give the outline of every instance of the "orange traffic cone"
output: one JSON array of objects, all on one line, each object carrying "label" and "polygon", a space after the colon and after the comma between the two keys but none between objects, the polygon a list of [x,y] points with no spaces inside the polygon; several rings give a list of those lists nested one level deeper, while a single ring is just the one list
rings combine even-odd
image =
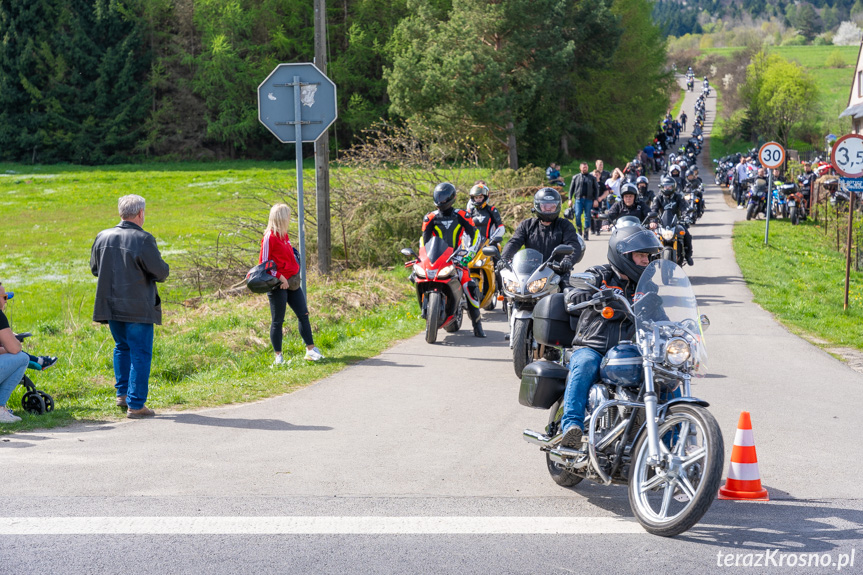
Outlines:
[{"label": "orange traffic cone", "polygon": [[735,500],[756,500],[769,501],[768,492],[762,487],[749,412],[743,411],[740,416],[728,471],[726,485],[719,490],[718,499]]}]

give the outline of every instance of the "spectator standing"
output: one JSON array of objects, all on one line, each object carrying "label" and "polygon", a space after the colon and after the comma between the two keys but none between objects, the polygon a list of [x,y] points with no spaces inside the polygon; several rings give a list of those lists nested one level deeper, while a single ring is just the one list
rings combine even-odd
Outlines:
[{"label": "spectator standing", "polygon": [[741,156],[740,160],[735,169],[734,184],[736,186],[737,202],[737,209],[744,209],[744,205],[746,201],[745,193],[743,195],[743,182],[749,178],[749,173],[748,158]]},{"label": "spectator standing", "polygon": [[647,173],[644,175],[649,175],[651,171],[656,171],[655,158],[656,150],[652,143],[644,147],[643,151],[647,159],[644,163]]},{"label": "spectator standing", "polygon": [[6,303],[8,298],[4,288],[0,285],[0,423],[13,423],[21,421],[20,417],[14,415],[11,409],[7,409],[7,403],[12,393],[22,379],[30,360],[27,354],[22,351],[21,343],[16,339],[5,314]]},{"label": "spectator standing", "polygon": [[[596,169],[592,172],[597,181],[599,190],[599,196],[593,203],[593,207],[600,209],[600,203],[607,195],[608,191],[605,182],[612,176],[608,171],[604,169],[604,162],[598,158],[595,163]],[[601,227],[601,220],[591,218],[591,231],[598,234]]]},{"label": "spectator standing", "polygon": [[267,227],[261,242],[259,264],[271,259],[276,265],[276,269],[272,274],[280,280],[279,285],[268,293],[271,315],[270,337],[275,355],[274,367],[287,365],[282,353],[283,327],[286,310],[289,305],[298,320],[299,332],[306,346],[305,360],[318,361],[324,358],[320,350],[315,346],[305,297],[300,284],[300,265],[288,236],[288,230],[291,214],[289,206],[285,204],[276,204],[271,208]]},{"label": "spectator standing", "polygon": [[[578,233],[583,235],[584,240],[588,240],[591,226],[591,210],[593,203],[599,196],[599,186],[597,181],[593,174],[589,173],[589,166],[586,162],[580,163],[580,172],[573,177],[570,185],[569,194],[569,207],[575,207],[575,223]],[[582,213],[584,213],[584,227],[582,227]]]},{"label": "spectator standing", "polygon": [[687,130],[686,129],[686,125],[688,117],[687,116],[685,112],[686,111],[681,111],[680,118],[680,123],[683,131]]},{"label": "spectator standing", "polygon": [[154,416],[155,412],[146,406],[154,336],[154,325],[160,325],[162,319],[161,302],[155,282],[164,282],[169,274],[169,266],[162,258],[153,235],[143,230],[145,218],[145,199],[137,195],[127,195],[119,198],[118,209],[122,221],[116,226],[98,233],[92,247],[90,262],[91,272],[98,278],[93,317],[94,321],[108,324],[115,343],[113,358],[117,406],[128,409],[126,418],[137,419]]}]

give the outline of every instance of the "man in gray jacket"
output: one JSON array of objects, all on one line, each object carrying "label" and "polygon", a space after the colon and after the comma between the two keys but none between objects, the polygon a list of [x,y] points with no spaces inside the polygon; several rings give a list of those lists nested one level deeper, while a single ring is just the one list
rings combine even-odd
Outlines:
[{"label": "man in gray jacket", "polygon": [[164,282],[169,274],[169,267],[162,258],[153,235],[143,230],[145,207],[145,199],[135,194],[119,198],[118,207],[122,222],[116,226],[99,233],[92,246],[90,263],[92,274],[98,278],[93,318],[96,322],[108,324],[115,343],[113,362],[116,382],[117,406],[128,409],[126,418],[135,419],[154,416],[156,412],[146,407],[154,334],[154,324],[161,324],[161,307],[156,282]]}]

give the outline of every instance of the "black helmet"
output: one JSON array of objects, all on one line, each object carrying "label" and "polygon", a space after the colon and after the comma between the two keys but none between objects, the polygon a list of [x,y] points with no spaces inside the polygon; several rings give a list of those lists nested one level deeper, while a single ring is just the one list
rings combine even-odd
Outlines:
[{"label": "black helmet", "polygon": [[469,195],[472,201],[479,196],[483,196],[484,198],[481,204],[474,201],[474,205],[481,208],[485,206],[488,200],[490,193],[489,188],[484,184],[475,184],[470,190]]},{"label": "black helmet", "polygon": [[698,169],[693,166],[686,171],[685,176],[687,180],[697,177],[697,170]]},{"label": "black helmet", "polygon": [[634,195],[637,199],[638,193],[637,187],[633,184],[628,182],[623,184],[621,188],[620,195],[622,200],[624,195],[629,194]]},{"label": "black helmet", "polygon": [[553,221],[558,218],[560,213],[562,200],[560,195],[554,188],[546,187],[537,191],[534,197],[534,204],[533,211],[540,220],[549,221]]},{"label": "black helmet", "polygon": [[674,194],[676,190],[676,183],[674,179],[669,176],[663,176],[660,181],[660,190],[662,194],[666,196],[670,196]]},{"label": "black helmet", "polygon": [[443,182],[436,186],[433,192],[434,204],[442,212],[451,209],[455,202],[457,193],[455,186],[448,182]]},{"label": "black helmet", "polygon": [[619,274],[625,274],[629,279],[638,282],[646,266],[637,266],[631,257],[634,252],[641,252],[655,255],[661,251],[662,246],[654,233],[640,226],[626,226],[616,228],[611,235],[608,246],[608,258],[609,262]]},{"label": "black helmet", "polygon": [[647,177],[645,176],[639,176],[636,180],[636,185],[640,188],[643,183],[646,189],[649,185],[649,181]]}]

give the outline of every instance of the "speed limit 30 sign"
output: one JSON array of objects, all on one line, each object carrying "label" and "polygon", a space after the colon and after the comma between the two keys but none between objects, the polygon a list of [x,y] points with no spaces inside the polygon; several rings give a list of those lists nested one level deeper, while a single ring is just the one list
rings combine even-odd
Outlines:
[{"label": "speed limit 30 sign", "polygon": [[850,134],[840,138],[834,145],[831,152],[831,163],[839,174],[847,178],[863,178],[863,136],[855,134]]},{"label": "speed limit 30 sign", "polygon": [[768,142],[759,148],[759,160],[762,166],[772,169],[777,168],[783,165],[785,161],[785,150],[778,142]]}]

